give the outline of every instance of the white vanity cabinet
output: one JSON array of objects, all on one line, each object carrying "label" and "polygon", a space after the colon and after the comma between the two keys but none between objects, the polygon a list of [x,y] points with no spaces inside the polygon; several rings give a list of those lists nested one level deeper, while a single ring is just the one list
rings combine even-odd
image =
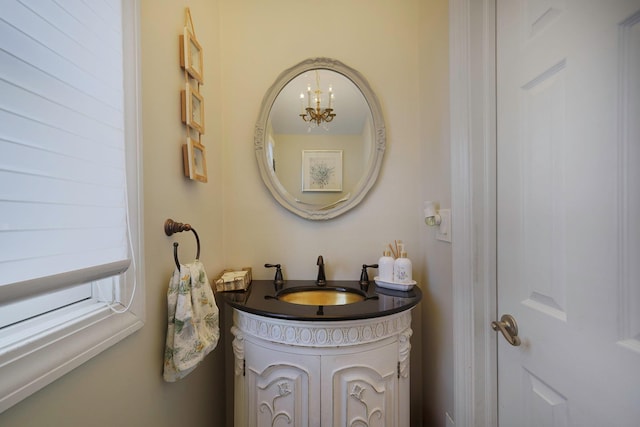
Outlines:
[{"label": "white vanity cabinet", "polygon": [[409,360],[411,328],[411,314],[409,310],[385,316],[357,320],[335,321],[301,321],[277,319],[236,310],[232,332],[235,337],[233,344],[235,359],[235,425],[239,427],[252,426],[340,427],[345,426],[379,426],[396,427],[409,426]]}]

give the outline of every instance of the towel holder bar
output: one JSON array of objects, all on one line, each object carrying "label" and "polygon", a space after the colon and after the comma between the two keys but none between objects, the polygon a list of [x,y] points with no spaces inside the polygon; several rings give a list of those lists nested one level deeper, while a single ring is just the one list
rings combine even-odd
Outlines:
[{"label": "towel holder bar", "polygon": [[[186,231],[192,231],[196,239],[197,245],[197,249],[196,260],[199,260],[200,256],[200,242],[199,237],[195,229],[189,224],[180,223],[175,221],[171,219],[167,219],[164,224],[164,230],[166,235],[169,236],[173,235],[174,233]],[[180,264],[178,258],[177,249],[179,244],[176,242],[173,243],[174,249],[174,258],[176,266],[179,270]]]}]

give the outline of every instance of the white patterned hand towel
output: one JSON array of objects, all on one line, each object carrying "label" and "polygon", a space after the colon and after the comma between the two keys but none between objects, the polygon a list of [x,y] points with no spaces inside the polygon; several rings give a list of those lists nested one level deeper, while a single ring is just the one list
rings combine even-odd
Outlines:
[{"label": "white patterned hand towel", "polygon": [[206,355],[215,348],[219,339],[219,312],[202,263],[197,260],[191,264],[181,265],[179,270],[175,270],[169,285],[167,296],[168,304],[168,323],[164,361],[164,371],[163,376],[165,381],[172,382],[183,378],[196,368]]}]

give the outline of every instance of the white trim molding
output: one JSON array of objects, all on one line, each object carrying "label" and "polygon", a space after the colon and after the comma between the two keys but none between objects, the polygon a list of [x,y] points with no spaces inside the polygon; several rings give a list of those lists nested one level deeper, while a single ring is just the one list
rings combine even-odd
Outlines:
[{"label": "white trim molding", "polygon": [[133,313],[115,314],[104,304],[96,303],[77,307],[62,314],[58,312],[55,320],[43,323],[33,330],[22,331],[20,335],[24,336],[20,344],[0,349],[0,375],[3,379],[0,389],[0,413],[59,378],[142,327],[143,323],[140,317]]},{"label": "white trim molding", "polygon": [[497,362],[495,333],[488,327],[496,315],[495,247],[495,169],[495,0],[451,0],[449,4],[450,42],[450,69],[451,163],[453,259],[454,411],[454,423],[458,426],[497,426]]}]

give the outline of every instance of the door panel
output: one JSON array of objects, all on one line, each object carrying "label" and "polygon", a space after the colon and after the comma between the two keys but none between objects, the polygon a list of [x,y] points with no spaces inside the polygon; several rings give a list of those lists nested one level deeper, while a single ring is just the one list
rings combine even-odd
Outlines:
[{"label": "door panel", "polygon": [[522,421],[521,425],[528,427],[538,427],[542,426],[565,427],[568,425],[568,411],[567,398],[552,388],[538,377],[524,369],[523,387],[523,395],[524,411],[522,414]]},{"label": "door panel", "polygon": [[640,49],[640,12],[620,24],[620,43],[621,53],[620,64],[621,72],[620,99],[622,114],[620,118],[621,136],[619,140],[620,150],[619,158],[620,204],[619,208],[621,213],[618,235],[621,245],[621,269],[619,302],[621,316],[620,333],[621,343],[640,352],[640,279],[640,222],[637,217],[640,212],[640,192],[637,187],[640,180]]},{"label": "door panel", "polygon": [[640,419],[640,181],[640,0],[497,0],[497,56],[498,314],[511,313],[517,321],[522,345],[514,348],[499,338],[499,421],[501,426],[636,426]]},{"label": "door panel", "polygon": [[564,59],[553,65],[519,88],[522,108],[520,130],[522,144],[519,162],[522,173],[521,184],[514,189],[520,193],[522,207],[519,227],[522,233],[522,251],[518,262],[522,265],[523,293],[520,297],[524,304],[544,315],[549,315],[566,321],[566,284],[564,271],[565,261],[565,233],[564,219],[566,214],[564,181],[565,165],[565,108],[564,96],[566,89],[565,72],[566,64]]},{"label": "door panel", "polygon": [[320,397],[317,392],[320,388],[320,356],[294,354],[263,347],[247,340],[245,344],[246,406],[245,410],[247,425],[259,427],[264,426],[276,427],[283,426],[320,427]]},{"label": "door panel", "polygon": [[321,372],[326,383],[322,383],[323,420],[332,420],[332,426],[337,427],[357,426],[384,427],[392,427],[401,426],[398,410],[398,371],[395,366],[398,359],[398,344],[394,342],[383,347],[358,353],[328,355],[322,358]]}]

